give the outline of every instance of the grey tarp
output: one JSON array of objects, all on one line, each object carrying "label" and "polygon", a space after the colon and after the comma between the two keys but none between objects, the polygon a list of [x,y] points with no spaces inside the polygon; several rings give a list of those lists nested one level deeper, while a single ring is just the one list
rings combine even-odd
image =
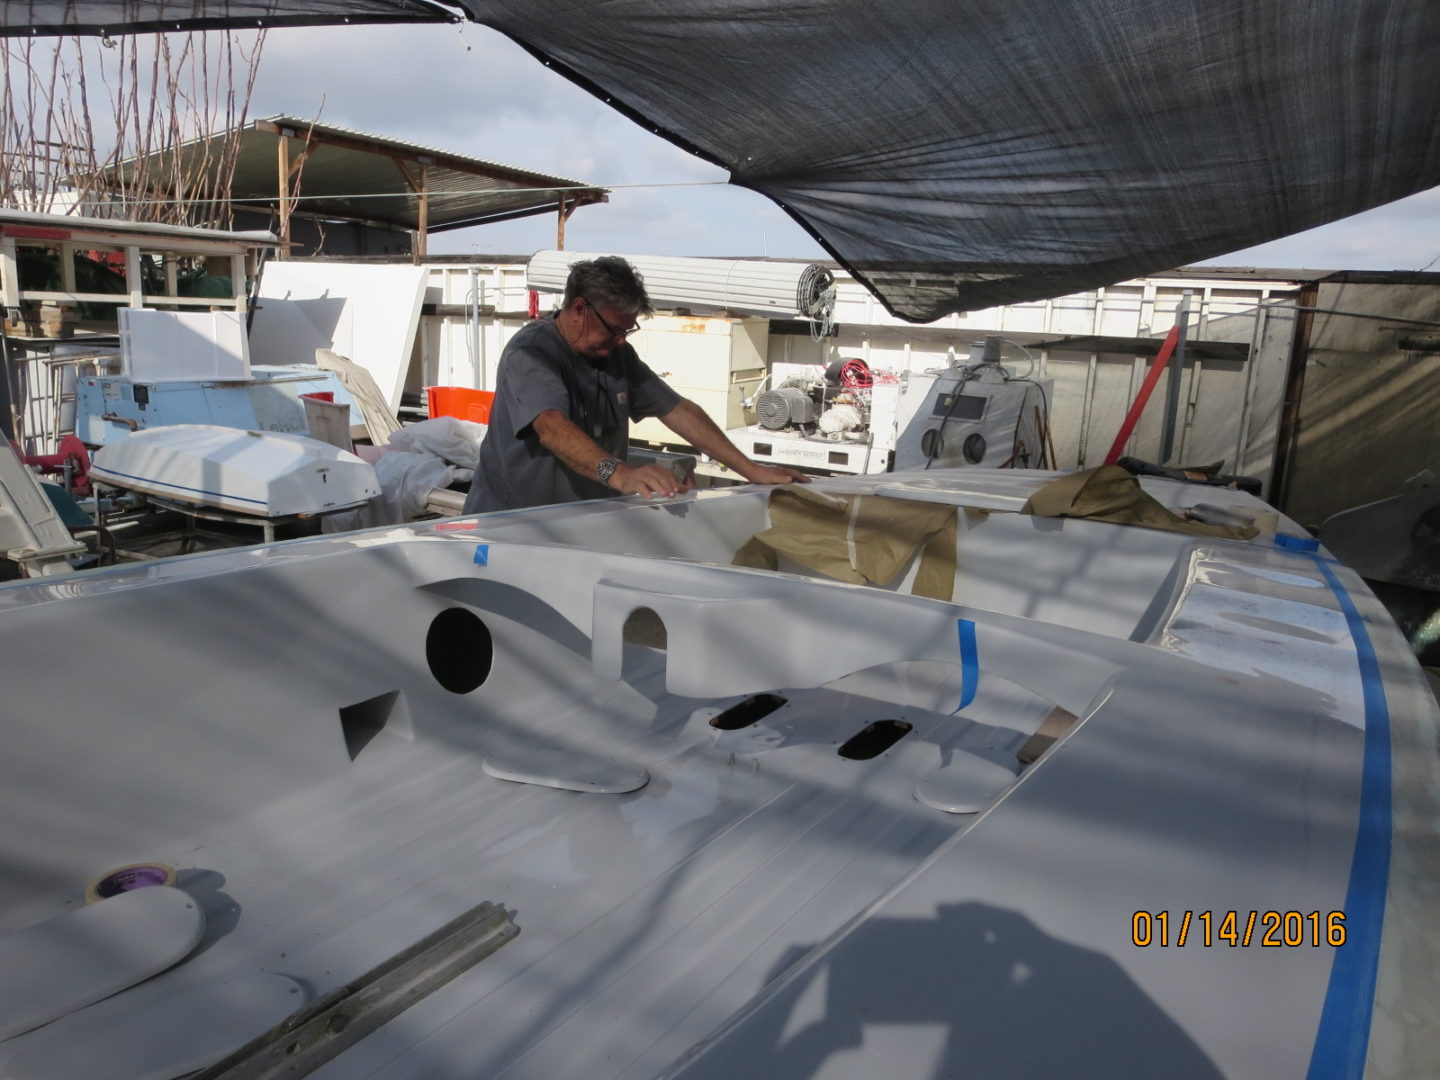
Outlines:
[{"label": "grey tarp", "polygon": [[[729,169],[734,182],[771,196],[902,318],[926,322],[944,313],[1059,295],[1214,256],[1353,214],[1440,183],[1440,83],[1432,69],[1440,31],[1440,3],[1430,0],[644,0],[456,0],[475,20],[495,28],[645,126]],[[22,10],[66,9],[64,2],[4,4],[8,33]],[[88,3],[82,10],[135,5]]]}]

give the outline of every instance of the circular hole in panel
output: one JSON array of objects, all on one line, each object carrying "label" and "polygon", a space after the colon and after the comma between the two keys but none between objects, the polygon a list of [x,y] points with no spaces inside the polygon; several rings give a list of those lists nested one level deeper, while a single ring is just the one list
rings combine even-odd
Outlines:
[{"label": "circular hole in panel", "polygon": [[962,447],[963,456],[968,464],[979,464],[984,457],[987,447],[984,437],[978,433],[974,433],[966,437]]},{"label": "circular hole in panel", "polygon": [[939,429],[928,429],[921,435],[921,450],[926,458],[933,460],[941,456],[944,449],[944,439]]},{"label": "circular hole in panel", "polygon": [[490,631],[474,613],[464,608],[449,608],[437,615],[431,622],[426,639],[426,657],[431,673],[444,688],[456,694],[467,694],[482,685],[488,677],[493,663],[493,643]]}]

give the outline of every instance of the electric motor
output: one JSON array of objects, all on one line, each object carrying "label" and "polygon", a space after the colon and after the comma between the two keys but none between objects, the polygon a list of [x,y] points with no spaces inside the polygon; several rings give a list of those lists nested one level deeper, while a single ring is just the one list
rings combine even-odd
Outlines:
[{"label": "electric motor", "polygon": [[810,396],[797,387],[781,387],[760,394],[756,400],[756,410],[760,426],[770,430],[778,430],[787,426],[811,423],[815,420],[815,406]]}]

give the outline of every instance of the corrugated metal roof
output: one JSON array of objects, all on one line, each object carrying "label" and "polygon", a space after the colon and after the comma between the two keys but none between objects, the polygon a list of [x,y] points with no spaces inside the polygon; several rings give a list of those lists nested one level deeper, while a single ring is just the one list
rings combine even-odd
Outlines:
[{"label": "corrugated metal roof", "polygon": [[[299,195],[293,212],[315,217],[355,221],[408,230],[420,228],[421,199],[414,189],[424,169],[424,187],[428,196],[427,231],[432,232],[557,211],[561,196],[578,205],[607,201],[608,191],[577,180],[545,174],[364,132],[282,116],[253,121],[245,128],[212,134],[180,145],[181,171],[190,172],[217,167],[225,140],[239,140],[231,189],[234,201],[254,206],[278,206],[280,197],[276,149],[280,131],[291,133],[290,163],[301,162]],[[107,172],[131,176],[144,168],[162,179],[175,171],[168,150],[123,162]]]}]

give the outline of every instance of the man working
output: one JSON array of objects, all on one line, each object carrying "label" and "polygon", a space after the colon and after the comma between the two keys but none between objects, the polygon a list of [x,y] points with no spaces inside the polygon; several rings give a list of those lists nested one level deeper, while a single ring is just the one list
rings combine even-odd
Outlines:
[{"label": "man working", "polygon": [[630,418],[657,417],[686,443],[753,483],[780,484],[810,479],[796,470],[757,463],[740,451],[700,407],[671,390],[639,357],[625,339],[636,330],[635,317],[652,312],[641,278],[623,258],[609,256],[572,265],[559,312],[524,326],[505,347],[500,360],[489,432],[481,445],[478,469],[464,508],[467,514],[629,494],[671,496],[690,489],[663,465],[631,466],[625,462]]}]

